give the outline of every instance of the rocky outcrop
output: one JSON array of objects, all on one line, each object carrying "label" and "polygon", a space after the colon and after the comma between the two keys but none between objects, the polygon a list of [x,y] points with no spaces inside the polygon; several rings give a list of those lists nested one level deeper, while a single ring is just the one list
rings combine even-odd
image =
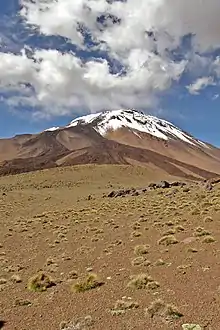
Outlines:
[{"label": "rocky outcrop", "polygon": [[[150,183],[147,187],[135,189],[136,188],[126,189],[113,190],[108,194],[103,196],[106,197],[111,198],[124,197],[129,195],[132,196],[139,196],[139,195],[147,193],[149,191],[157,189],[166,189],[174,187],[178,187],[182,188],[186,186],[186,183],[177,181],[169,183],[170,182],[165,181],[161,181],[157,183]],[[188,191],[190,190],[186,190],[186,192]]]}]

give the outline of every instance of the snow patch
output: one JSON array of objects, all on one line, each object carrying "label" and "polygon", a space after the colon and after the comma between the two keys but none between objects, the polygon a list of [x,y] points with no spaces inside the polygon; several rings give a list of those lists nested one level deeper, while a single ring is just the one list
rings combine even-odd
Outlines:
[{"label": "snow patch", "polygon": [[59,127],[52,127],[50,128],[45,130],[45,132],[48,131],[52,131],[50,132],[58,130],[61,128]]},{"label": "snow patch", "polygon": [[[147,133],[160,139],[167,140],[180,140],[187,143],[191,145],[209,148],[206,144],[200,141],[195,139],[170,123],[166,121],[150,115],[145,115],[144,113],[133,110],[127,110],[119,109],[121,110],[106,111],[88,115],[77,118],[72,121],[66,128],[73,127],[78,125],[82,125],[93,124],[94,129],[100,134],[104,137],[110,129],[114,131],[124,127],[134,130],[134,134],[138,135],[137,131]],[[52,127],[54,128],[48,129],[48,131],[52,131],[60,128]]]},{"label": "snow patch", "polygon": [[139,139],[143,139],[142,138],[137,132],[133,131],[133,135],[134,133]]}]

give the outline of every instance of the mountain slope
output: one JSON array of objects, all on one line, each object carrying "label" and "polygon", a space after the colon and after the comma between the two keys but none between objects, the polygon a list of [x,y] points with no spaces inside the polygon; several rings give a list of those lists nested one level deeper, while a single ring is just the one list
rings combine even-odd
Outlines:
[{"label": "mountain slope", "polygon": [[83,125],[92,124],[96,131],[104,137],[109,131],[117,131],[118,129],[125,128],[132,130],[133,132],[137,132],[135,131],[146,133],[163,140],[179,140],[195,146],[200,146],[208,148],[208,145],[194,138],[188,134],[179,129],[172,124],[164,120],[152,116],[146,115],[140,112],[133,110],[117,110],[113,111],[108,111],[91,115],[80,117],[72,121],[67,127],[71,127],[79,125]]},{"label": "mountain slope", "polygon": [[134,110],[115,110],[81,117],[72,121],[67,127],[72,127],[84,125],[90,125],[100,134],[109,140],[113,140],[122,144],[153,151],[188,164],[210,171],[220,173],[220,150],[195,138],[172,124],[156,117],[150,116]]},{"label": "mountain slope", "polygon": [[100,164],[130,164],[148,167],[157,171],[191,179],[202,178],[210,178],[220,173],[220,150],[197,139],[166,121],[157,118],[152,116],[148,116],[134,110],[115,110],[86,116],[75,119],[69,125],[62,127],[51,128],[41,133],[33,135],[23,135],[8,139],[0,140],[0,159],[1,163],[0,174],[9,174],[51,167],[93,163]]}]

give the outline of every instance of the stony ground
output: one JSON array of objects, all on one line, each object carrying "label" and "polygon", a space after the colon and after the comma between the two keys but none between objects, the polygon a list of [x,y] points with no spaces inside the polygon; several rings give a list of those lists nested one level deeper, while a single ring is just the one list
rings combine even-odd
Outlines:
[{"label": "stony ground", "polygon": [[[129,194],[123,197],[111,198],[106,197],[113,189],[144,188],[152,181],[161,179],[148,171],[140,168],[109,166],[85,166],[81,167],[56,169],[8,177],[0,178],[0,226],[0,328],[7,330],[74,330],[78,329],[113,330],[166,330],[191,329],[218,330],[220,322],[219,306],[220,300],[220,280],[219,276],[220,258],[220,185],[216,184],[213,190],[206,190],[202,186],[188,183],[185,187],[158,188],[138,194]],[[187,326],[181,327],[185,324],[196,324],[196,328]],[[165,177],[169,181],[177,178]]]}]

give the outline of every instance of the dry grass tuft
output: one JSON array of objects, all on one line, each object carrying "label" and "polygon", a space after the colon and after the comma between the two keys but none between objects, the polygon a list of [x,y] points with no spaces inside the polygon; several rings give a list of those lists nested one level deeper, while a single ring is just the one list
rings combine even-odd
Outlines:
[{"label": "dry grass tuft", "polygon": [[133,276],[132,275],[130,282],[128,283],[128,287],[134,289],[148,289],[153,290],[159,287],[160,286],[158,282],[154,281],[149,275],[145,274],[141,274]]},{"label": "dry grass tuft", "polygon": [[137,256],[141,256],[146,254],[150,252],[149,251],[150,246],[148,245],[137,245],[136,247],[135,245],[134,252]]},{"label": "dry grass tuft", "polygon": [[105,284],[104,282],[99,280],[96,274],[90,274],[87,278],[81,281],[76,282],[78,283],[73,284],[72,289],[76,292],[83,292],[100,287]]},{"label": "dry grass tuft", "polygon": [[211,235],[211,233],[203,228],[201,227],[197,227],[199,228],[196,228],[194,235],[196,237],[200,237],[207,236]]},{"label": "dry grass tuft", "polygon": [[152,303],[146,310],[147,313],[151,318],[158,317],[162,318],[169,322],[181,318],[183,315],[174,305],[166,304],[161,300],[157,300],[153,302]]},{"label": "dry grass tuft", "polygon": [[176,237],[172,235],[169,235],[162,237],[158,242],[159,245],[167,245],[165,246],[173,245],[178,243],[178,240],[175,238]]},{"label": "dry grass tuft", "polygon": [[151,265],[151,261],[150,261],[146,259],[144,258],[146,257],[140,256],[135,258],[132,260],[132,266],[141,266],[139,265],[145,266],[149,266]]},{"label": "dry grass tuft", "polygon": [[190,247],[189,249],[188,247],[188,252],[195,253],[197,253],[199,251],[195,248]]},{"label": "dry grass tuft", "polygon": [[68,322],[64,322],[66,321],[61,322],[59,327],[60,329],[61,330],[85,330],[91,327],[93,327],[94,323],[94,322],[91,316],[89,314],[88,316],[79,318],[75,320]]},{"label": "dry grass tuft", "polygon": [[214,237],[210,236],[206,236],[203,240],[202,242],[205,243],[214,243],[215,241]]},{"label": "dry grass tuft", "polygon": [[161,299],[160,301],[159,299],[155,301],[151,303],[151,304],[146,310],[146,311],[150,316],[152,318],[156,315],[158,315],[161,311],[162,310],[165,308],[165,304]]},{"label": "dry grass tuft", "polygon": [[161,259],[159,259],[155,262],[155,266],[163,266],[167,263]]},{"label": "dry grass tuft", "polygon": [[139,304],[131,299],[124,297],[121,299],[116,301],[116,302],[113,309],[111,309],[111,314],[114,315],[120,315],[125,313],[126,311],[135,309],[139,308]]},{"label": "dry grass tuft", "polygon": [[29,279],[28,286],[27,286],[30,291],[38,292],[42,292],[47,290],[49,288],[56,285],[54,281],[52,280],[50,276],[44,273],[38,273]]}]

